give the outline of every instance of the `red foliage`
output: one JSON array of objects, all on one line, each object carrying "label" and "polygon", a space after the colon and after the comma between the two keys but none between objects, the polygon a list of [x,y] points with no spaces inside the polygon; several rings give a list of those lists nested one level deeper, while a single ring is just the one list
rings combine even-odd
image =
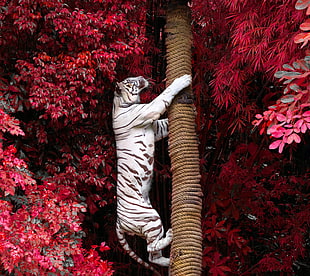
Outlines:
[{"label": "red foliage", "polygon": [[[117,76],[117,68],[122,68],[123,74],[127,74],[132,64],[127,61],[132,57],[143,54],[142,46],[145,42],[145,10],[143,1],[101,1],[97,0],[85,1],[26,1],[1,1],[0,50],[1,61],[0,74],[0,96],[4,111],[0,108],[0,122],[1,140],[1,183],[0,188],[1,196],[0,259],[4,269],[17,275],[47,275],[48,271],[60,275],[112,275],[111,263],[102,260],[108,247],[102,246],[97,251],[96,247],[85,248],[85,244],[99,241],[98,239],[84,238],[90,230],[81,228],[88,214],[93,215],[97,210],[114,201],[113,192],[115,176],[113,139],[108,116],[113,95],[113,82]],[[17,120],[9,116],[7,112],[14,113],[21,119],[23,132],[19,127]],[[15,137],[11,135],[24,135],[24,137]]]},{"label": "red foliage", "polygon": [[[0,211],[1,215],[0,238],[0,259],[4,269],[17,275],[33,275],[37,273],[44,275],[49,271],[57,274],[88,275],[112,275],[111,265],[106,261],[102,261],[93,249],[89,251],[82,248],[82,239],[85,235],[81,227],[81,219],[78,213],[86,211],[85,205],[81,200],[77,192],[68,186],[45,181],[39,184],[33,179],[33,175],[29,172],[27,164],[22,160],[16,157],[17,151],[13,144],[4,148],[1,141],[0,146]],[[6,131],[13,135],[25,135],[18,125],[18,121],[0,110],[1,138]],[[109,249],[103,246],[100,250]]]},{"label": "red foliage", "polygon": [[[114,236],[115,172],[115,155],[110,115],[115,81],[129,75],[143,75],[154,79],[153,93],[146,93],[143,98],[147,101],[164,88],[164,11],[168,1],[157,1],[47,0],[21,0],[1,1],[0,18],[0,130],[0,258],[2,269],[15,275],[48,275],[112,275],[111,261],[122,262],[121,253],[108,256],[109,252],[119,250]],[[309,273],[309,164],[305,160],[309,151],[305,142],[310,124],[308,83],[309,71],[309,59],[299,45],[307,49],[309,37],[309,0],[248,1],[230,0],[209,1],[193,0],[191,4],[193,19],[193,88],[196,95],[197,127],[200,143],[202,185],[205,192],[203,217],[205,274],[216,275],[247,275],[270,272]],[[282,151],[285,145],[290,145],[283,155],[269,151],[265,137],[250,129],[256,113],[255,124],[274,139],[269,147]],[[164,172],[164,180],[170,177],[164,157],[159,158],[156,178]],[[129,272],[139,274],[130,262]],[[276,82],[273,75],[285,83]]]},{"label": "red foliage", "polygon": [[[223,166],[216,180],[216,184],[209,193],[210,208],[205,221],[205,235],[207,246],[214,252],[219,252],[230,257],[228,265],[238,276],[246,271],[251,272],[282,271],[292,273],[293,263],[306,256],[305,242],[307,238],[309,213],[308,211],[309,205],[307,193],[309,186],[307,182],[308,174],[299,177],[288,175],[281,167],[280,163],[285,162],[279,155],[273,154],[267,150],[262,150],[254,144],[247,145],[240,145]],[[255,266],[251,268],[250,258],[254,256],[259,259]],[[272,258],[278,262],[276,266],[268,265],[267,259]],[[208,264],[209,252],[206,256],[206,266],[212,267]]]},{"label": "red foliage", "polygon": [[[303,133],[305,141],[308,127],[308,57],[302,58],[303,53],[298,49],[294,39],[299,32],[298,27],[307,32],[307,24],[303,24],[306,15],[300,10],[308,7],[309,1],[234,1],[229,0],[207,1],[192,1],[194,21],[194,80],[193,87],[196,94],[197,122],[200,144],[202,172],[202,183],[205,193],[204,244],[204,265],[210,274],[225,275],[249,275],[268,272],[309,273],[308,263],[309,259],[308,234],[309,204],[308,163],[303,160],[309,153],[307,147],[291,148],[290,158],[271,153],[266,147],[266,138],[257,136],[251,125],[254,115],[271,104],[271,108],[262,115],[257,115],[257,123],[263,126],[261,133],[268,128],[269,134],[281,141],[292,145],[292,141],[299,142]],[[284,65],[285,70],[275,75],[287,81],[286,95],[275,103],[274,99],[283,88],[272,77]],[[281,144],[272,144],[272,148]]]}]

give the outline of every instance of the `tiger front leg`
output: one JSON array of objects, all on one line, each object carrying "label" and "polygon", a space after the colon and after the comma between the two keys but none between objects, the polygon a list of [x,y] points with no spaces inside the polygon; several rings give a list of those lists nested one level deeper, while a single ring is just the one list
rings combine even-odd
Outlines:
[{"label": "tiger front leg", "polygon": [[164,113],[172,102],[173,98],[183,89],[191,84],[192,79],[190,75],[184,75],[176,79],[158,96],[151,102],[142,106],[144,107],[139,109],[140,115],[135,121],[135,125],[140,126],[145,126],[152,123],[157,120],[158,120],[160,116]]},{"label": "tiger front leg", "polygon": [[182,90],[191,84],[192,80],[192,79],[191,75],[187,75],[187,74],[180,77],[176,78],[168,88],[172,89],[174,91],[173,93],[174,95],[178,94],[178,92]]}]

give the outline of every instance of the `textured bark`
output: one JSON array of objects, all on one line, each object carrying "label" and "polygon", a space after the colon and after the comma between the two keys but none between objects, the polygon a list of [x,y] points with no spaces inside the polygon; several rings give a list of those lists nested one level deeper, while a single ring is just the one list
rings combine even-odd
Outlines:
[{"label": "textured bark", "polygon": [[[184,276],[197,275],[201,275],[202,249],[201,217],[202,197],[200,178],[198,143],[195,126],[195,113],[193,103],[192,88],[188,87],[181,92],[175,99],[168,112],[169,124],[169,151],[171,159],[172,173],[172,214],[171,221],[174,238],[171,246],[170,263],[170,275]],[[185,1],[172,1],[168,9],[166,29],[167,67],[166,75],[168,85],[176,78],[186,74],[191,74],[191,54],[192,40],[190,18],[190,11]]]}]

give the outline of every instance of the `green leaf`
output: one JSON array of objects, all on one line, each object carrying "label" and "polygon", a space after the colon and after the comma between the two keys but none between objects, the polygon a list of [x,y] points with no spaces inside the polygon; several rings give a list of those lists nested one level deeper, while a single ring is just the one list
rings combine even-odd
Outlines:
[{"label": "green leaf", "polygon": [[294,101],[295,99],[294,100],[294,95],[288,94],[290,95],[287,95],[281,98],[280,101],[283,103],[290,103]]},{"label": "green leaf", "polygon": [[310,0],[298,0],[295,5],[295,9],[300,10],[306,9],[309,5],[310,7]]},{"label": "green leaf", "polygon": [[290,78],[292,77],[301,75],[301,73],[297,72],[280,71],[279,71],[277,72],[276,72],[274,76],[277,78],[289,77]]},{"label": "green leaf", "polygon": [[289,70],[294,71],[294,69],[291,65],[287,64],[284,64],[283,67],[284,69],[288,69]]},{"label": "green leaf", "polygon": [[300,86],[297,86],[299,85],[292,83],[294,84],[289,85],[289,88],[295,91],[296,92],[300,91],[301,90]]}]

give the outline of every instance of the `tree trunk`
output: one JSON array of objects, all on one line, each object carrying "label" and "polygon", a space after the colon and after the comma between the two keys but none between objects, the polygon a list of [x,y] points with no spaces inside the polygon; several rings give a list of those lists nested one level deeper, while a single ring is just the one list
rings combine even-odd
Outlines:
[{"label": "tree trunk", "polygon": [[[190,87],[183,90],[175,99],[168,112],[169,124],[169,151],[171,159],[172,179],[172,212],[171,221],[173,233],[173,239],[171,247],[170,261],[170,275],[185,276],[201,275],[202,249],[201,217],[202,199],[202,195],[200,183],[200,174],[198,144],[195,126],[195,115],[193,103],[192,89]],[[167,79],[167,87],[176,78],[186,74],[191,74],[191,54],[192,40],[190,18],[190,10],[184,1],[172,1],[168,9],[166,29],[167,67],[166,73]]]}]

